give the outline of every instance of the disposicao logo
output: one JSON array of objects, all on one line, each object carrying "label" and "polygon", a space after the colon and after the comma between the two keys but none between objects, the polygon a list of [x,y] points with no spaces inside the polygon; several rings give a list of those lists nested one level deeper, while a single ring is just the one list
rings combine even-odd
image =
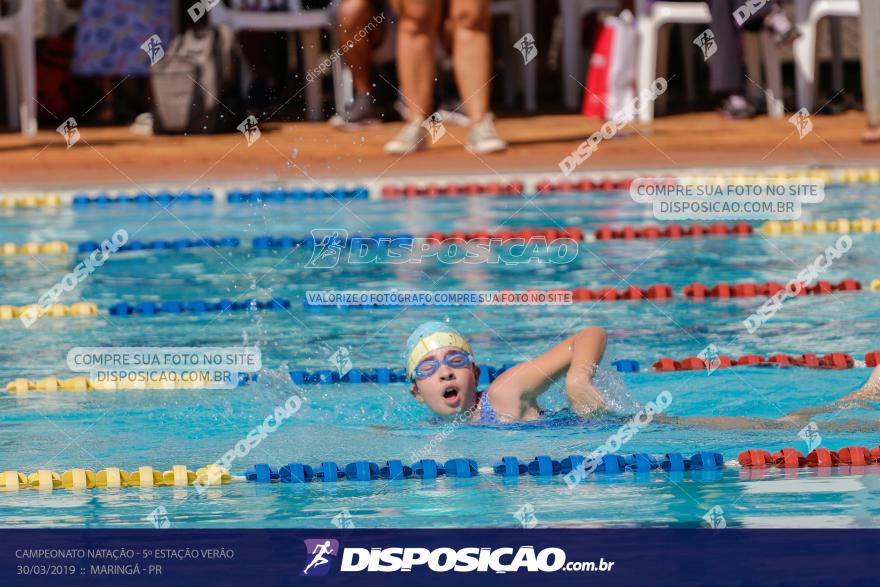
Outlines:
[{"label": "disposicao logo", "polygon": [[322,539],[305,539],[304,541],[307,553],[307,559],[306,564],[299,576],[323,576],[327,575],[331,567],[331,557],[336,558],[339,553],[339,544],[338,540],[321,538]]}]

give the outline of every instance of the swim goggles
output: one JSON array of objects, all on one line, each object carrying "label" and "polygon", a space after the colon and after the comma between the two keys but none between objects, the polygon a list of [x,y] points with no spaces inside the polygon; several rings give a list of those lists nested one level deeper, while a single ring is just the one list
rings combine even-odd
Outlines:
[{"label": "swim goggles", "polygon": [[[451,351],[442,360],[442,363],[455,369],[460,369],[468,367],[472,361],[472,356],[462,351]],[[424,360],[417,364],[414,370],[414,377],[417,379],[425,379],[436,373],[440,366],[441,360]]]}]

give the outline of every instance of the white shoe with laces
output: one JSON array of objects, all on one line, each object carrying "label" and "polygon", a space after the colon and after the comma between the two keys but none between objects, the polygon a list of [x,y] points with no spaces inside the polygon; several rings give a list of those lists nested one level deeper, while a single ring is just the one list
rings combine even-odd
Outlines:
[{"label": "white shoe with laces", "polygon": [[414,121],[406,124],[392,140],[385,144],[384,148],[385,154],[392,154],[403,155],[418,150],[426,148],[429,140],[428,130],[423,127],[421,121]]},{"label": "white shoe with laces", "polygon": [[482,154],[502,151],[507,149],[508,145],[505,141],[498,136],[494,124],[494,116],[491,114],[486,114],[478,121],[473,124],[469,133],[466,148],[475,153]]}]

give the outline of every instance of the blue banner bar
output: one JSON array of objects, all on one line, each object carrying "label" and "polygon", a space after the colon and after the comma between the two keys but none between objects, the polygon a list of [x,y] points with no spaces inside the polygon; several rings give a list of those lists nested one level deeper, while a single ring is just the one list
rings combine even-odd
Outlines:
[{"label": "blue banner bar", "polygon": [[61,585],[236,585],[258,587],[280,585],[456,585],[511,585],[670,586],[721,586],[862,587],[880,585],[876,559],[880,536],[879,530],[612,529],[605,529],[293,530],[60,530],[0,530],[0,585],[56,584]]}]

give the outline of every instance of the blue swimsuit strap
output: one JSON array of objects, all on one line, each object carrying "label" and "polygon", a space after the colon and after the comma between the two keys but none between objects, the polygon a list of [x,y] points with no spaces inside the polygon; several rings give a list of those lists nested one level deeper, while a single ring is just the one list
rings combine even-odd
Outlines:
[{"label": "blue swimsuit strap", "polygon": [[481,393],[479,397],[481,406],[480,413],[480,423],[487,424],[493,424],[498,423],[497,415],[490,404],[488,391],[486,391]]}]

